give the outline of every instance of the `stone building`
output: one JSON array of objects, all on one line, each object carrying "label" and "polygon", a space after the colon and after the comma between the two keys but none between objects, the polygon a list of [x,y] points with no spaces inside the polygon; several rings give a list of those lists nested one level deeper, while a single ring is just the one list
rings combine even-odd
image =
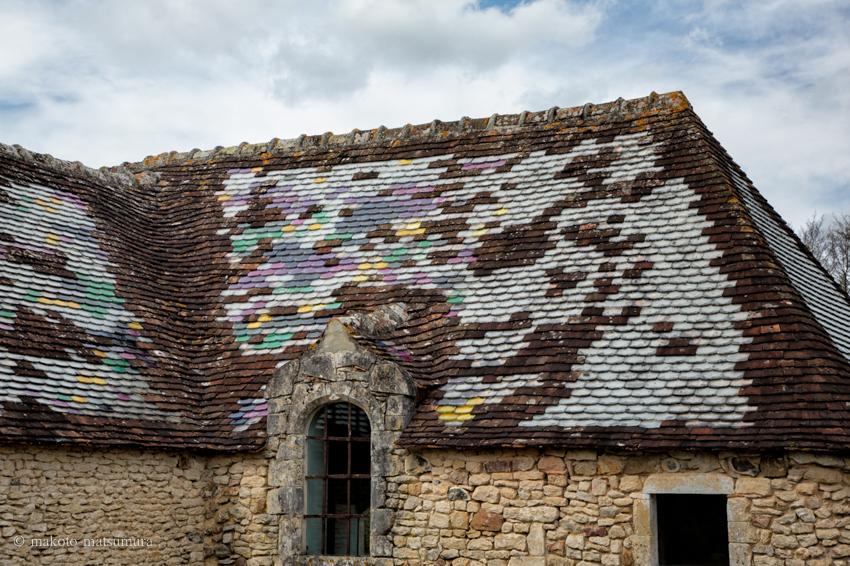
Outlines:
[{"label": "stone building", "polygon": [[0,564],[37,564],[491,566],[648,566],[653,565],[817,566],[850,564],[850,302],[705,128],[681,92],[645,98],[572,108],[310,137],[162,155],[100,171],[9,145],[0,148]]}]

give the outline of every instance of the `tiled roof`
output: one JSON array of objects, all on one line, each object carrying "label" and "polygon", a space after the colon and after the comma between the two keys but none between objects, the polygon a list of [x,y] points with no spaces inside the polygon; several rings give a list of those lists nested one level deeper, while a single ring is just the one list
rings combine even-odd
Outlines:
[{"label": "tiled roof", "polygon": [[152,157],[141,163],[99,172],[6,147],[0,155],[0,370],[0,438],[21,441],[71,441],[231,449],[261,446],[265,428],[262,389],[275,369],[313,344],[332,317],[349,317],[353,311],[404,303],[408,320],[368,346],[407,369],[421,387],[422,401],[401,442],[413,445],[597,445],[637,448],[847,448],[850,419],[850,303],[705,129],[681,92],[595,106],[376,130]]}]

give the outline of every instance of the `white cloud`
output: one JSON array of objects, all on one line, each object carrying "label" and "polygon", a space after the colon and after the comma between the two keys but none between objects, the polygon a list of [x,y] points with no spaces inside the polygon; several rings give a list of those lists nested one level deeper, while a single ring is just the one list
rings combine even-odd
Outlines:
[{"label": "white cloud", "polygon": [[457,119],[465,114],[475,117],[643,96],[652,91],[684,90],[703,120],[783,216],[798,224],[815,208],[823,212],[850,207],[848,192],[850,137],[850,38],[846,33],[850,11],[843,2],[784,0],[757,2],[658,0],[653,2],[545,0],[514,2],[500,8],[465,0],[365,0],[300,2],[224,1],[153,0],[127,3],[88,0],[70,3],[33,1],[4,3],[0,29],[0,140],[96,166],[143,158],[147,154],[333,131]]}]

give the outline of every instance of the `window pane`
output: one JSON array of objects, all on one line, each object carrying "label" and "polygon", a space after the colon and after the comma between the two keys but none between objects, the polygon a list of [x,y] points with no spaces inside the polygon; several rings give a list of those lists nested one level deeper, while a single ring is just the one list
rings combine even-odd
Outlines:
[{"label": "window pane", "polygon": [[344,555],[348,554],[348,550],[346,542],[348,535],[348,519],[327,519],[327,546],[326,555]]},{"label": "window pane", "polygon": [[328,484],[326,504],[326,508],[325,512],[328,514],[348,514],[347,499],[348,495],[347,490],[347,485],[349,480],[341,479],[328,479]]},{"label": "window pane", "polygon": [[369,442],[351,442],[351,449],[352,454],[351,459],[351,474],[370,474],[371,461],[370,450],[371,446]]},{"label": "window pane", "polygon": [[320,409],[314,418],[309,428],[308,432],[308,436],[324,436],[325,429],[324,416],[324,409]]},{"label": "window pane", "polygon": [[351,405],[351,432],[350,436],[360,438],[369,438],[371,435],[371,430],[368,417],[364,411],[358,407]]},{"label": "window pane", "polygon": [[[308,429],[307,440],[305,470],[305,476],[325,476],[317,478],[305,478],[305,515],[321,515],[322,518],[304,518],[306,550],[307,554],[366,556],[370,555],[370,518],[371,481],[369,477],[371,465],[371,430],[367,414],[362,409],[347,403],[335,403],[326,406],[315,415]],[[350,475],[361,475],[366,477],[353,480]],[[328,475],[345,476],[338,479],[327,478]],[[353,518],[349,515],[361,515]]]},{"label": "window pane", "polygon": [[368,556],[370,553],[369,539],[370,531],[370,522],[369,518],[351,519],[350,548],[350,554],[358,556]]},{"label": "window pane", "polygon": [[370,507],[371,479],[355,479],[351,480],[351,514],[368,514]]},{"label": "window pane", "polygon": [[319,479],[308,479],[307,484],[305,508],[305,514],[312,515],[318,515],[322,514],[322,503],[324,483],[325,480]]},{"label": "window pane", "polygon": [[348,443],[345,441],[328,441],[328,474],[348,474]]},{"label": "window pane", "polygon": [[328,406],[328,422],[329,420],[328,436],[337,437],[348,437],[348,403],[336,403]]},{"label": "window pane", "polygon": [[307,439],[307,475],[324,475],[324,441],[317,439]]},{"label": "window pane", "polygon": [[311,555],[318,555],[322,554],[321,534],[321,523],[322,519],[316,518],[308,518],[304,520],[306,549],[306,554]]}]

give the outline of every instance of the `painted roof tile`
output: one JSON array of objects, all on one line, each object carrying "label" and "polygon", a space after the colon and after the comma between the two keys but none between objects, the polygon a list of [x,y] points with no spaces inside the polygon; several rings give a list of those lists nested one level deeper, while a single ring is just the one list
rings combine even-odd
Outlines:
[{"label": "painted roof tile", "polygon": [[0,437],[13,440],[239,449],[262,444],[267,410],[261,391],[275,369],[314,343],[331,317],[403,301],[412,315],[404,325],[379,340],[362,338],[368,347],[409,371],[421,388],[422,402],[401,440],[404,444],[455,446],[544,444],[644,448],[671,442],[679,447],[847,447],[850,420],[850,303],[704,128],[680,92],[595,106],[589,116],[579,108],[527,114],[521,127],[517,117],[497,117],[497,129],[453,128],[436,136],[428,125],[384,133],[307,138],[239,149],[153,157],[118,171],[97,173],[13,147],[0,150],[0,355]]}]

